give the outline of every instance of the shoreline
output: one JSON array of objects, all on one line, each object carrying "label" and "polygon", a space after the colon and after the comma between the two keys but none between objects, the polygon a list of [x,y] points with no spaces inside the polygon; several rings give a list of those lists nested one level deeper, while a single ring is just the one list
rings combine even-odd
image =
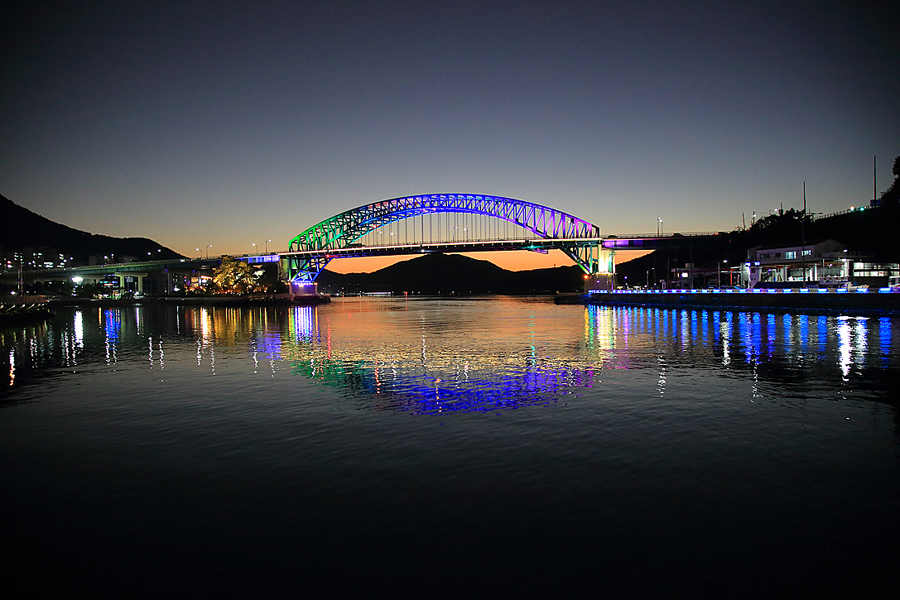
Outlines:
[{"label": "shoreline", "polygon": [[879,291],[828,291],[803,288],[780,290],[644,290],[640,291],[624,290],[585,294],[557,295],[555,299],[558,304],[582,304],[604,306],[641,306],[645,307],[723,309],[778,311],[803,311],[830,314],[900,314],[900,293]]},{"label": "shoreline", "polygon": [[290,294],[258,294],[246,296],[232,296],[228,295],[208,296],[185,296],[181,297],[165,296],[128,299],[53,299],[48,302],[49,307],[54,308],[77,307],[104,307],[152,305],[174,305],[178,304],[200,306],[308,306],[331,303],[331,297],[326,295],[291,296]]}]

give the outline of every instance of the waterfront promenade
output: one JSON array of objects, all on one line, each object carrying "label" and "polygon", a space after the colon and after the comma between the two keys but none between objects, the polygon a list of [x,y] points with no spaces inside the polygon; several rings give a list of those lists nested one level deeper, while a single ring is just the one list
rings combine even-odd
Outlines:
[{"label": "waterfront promenade", "polygon": [[[655,306],[668,308],[695,307],[764,309],[771,310],[805,310],[819,312],[863,313],[875,311],[879,312],[900,313],[900,294],[886,287],[875,289],[860,288],[855,290],[842,289],[830,290],[822,288],[766,289],[694,289],[672,290],[618,290],[612,291],[592,290],[584,295],[579,295],[580,301],[594,305],[629,306]],[[560,303],[573,302],[575,296],[557,298]]]}]

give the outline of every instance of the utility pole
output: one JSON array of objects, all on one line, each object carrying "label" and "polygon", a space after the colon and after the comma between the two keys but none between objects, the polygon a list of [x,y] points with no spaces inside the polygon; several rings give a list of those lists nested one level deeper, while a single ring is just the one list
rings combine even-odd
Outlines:
[{"label": "utility pole", "polygon": [[694,269],[692,249],[692,241],[689,246],[690,254],[690,289],[694,289],[693,271]]},{"label": "utility pole", "polygon": [[803,272],[803,281],[806,282],[807,280],[805,266],[805,226],[807,205],[806,198],[806,193],[805,180],[803,183],[803,213],[801,221],[801,235],[802,239],[801,260],[801,265]]}]

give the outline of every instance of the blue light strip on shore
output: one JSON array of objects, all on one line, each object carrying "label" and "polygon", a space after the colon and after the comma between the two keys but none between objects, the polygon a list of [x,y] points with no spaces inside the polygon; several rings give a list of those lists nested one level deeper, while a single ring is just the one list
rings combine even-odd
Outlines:
[{"label": "blue light strip on shore", "polygon": [[[608,294],[629,294],[633,295],[652,294],[686,294],[707,293],[718,294],[722,293],[729,294],[737,293],[741,294],[754,293],[762,293],[789,294],[798,293],[803,294],[814,293],[846,293],[851,292],[859,294],[866,294],[871,291],[867,288],[860,288],[853,290],[841,288],[831,290],[820,288],[760,288],[746,289],[675,289],[625,290],[588,290],[587,295]],[[899,291],[889,287],[878,288],[877,293],[896,293]]]}]

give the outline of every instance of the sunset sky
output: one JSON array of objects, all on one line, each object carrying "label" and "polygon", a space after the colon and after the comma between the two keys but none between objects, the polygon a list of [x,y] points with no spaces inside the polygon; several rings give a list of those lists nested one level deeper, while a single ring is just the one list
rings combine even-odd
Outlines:
[{"label": "sunset sky", "polygon": [[219,252],[246,253],[270,239],[269,250],[285,250],[291,237],[334,214],[378,200],[425,193],[495,194],[551,206],[600,225],[604,234],[653,232],[660,217],[667,232],[731,230],[780,206],[802,208],[804,180],[811,212],[831,212],[868,203],[873,194],[873,158],[876,154],[879,193],[890,185],[892,160],[900,153],[900,7],[883,2],[492,2],[244,2],[199,0],[182,2],[6,2],[0,12],[0,194],[50,219],[93,233],[148,237],[189,256],[210,243]]}]

